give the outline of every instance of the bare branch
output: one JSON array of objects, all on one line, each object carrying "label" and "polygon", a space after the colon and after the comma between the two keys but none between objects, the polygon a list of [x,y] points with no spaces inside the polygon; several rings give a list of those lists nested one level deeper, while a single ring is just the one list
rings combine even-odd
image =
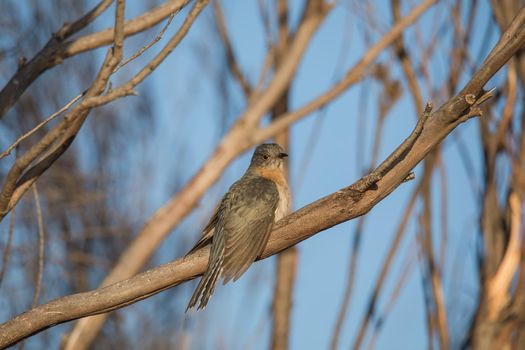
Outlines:
[{"label": "bare branch", "polygon": [[[418,114],[423,108],[423,99],[421,95],[421,92],[413,66],[408,52],[405,46],[404,42],[403,35],[401,35],[395,40],[394,44],[397,57],[400,61],[407,83],[410,92],[412,96],[415,108]],[[399,21],[401,17],[400,4],[400,0],[392,0],[391,3],[394,21]]]},{"label": "bare branch", "polygon": [[231,72],[239,84],[246,98],[252,94],[252,88],[248,81],[242,72],[240,68],[234,53],[232,45],[229,37],[223,12],[221,7],[219,1],[213,1],[213,5],[215,20],[219,34],[223,45],[226,52],[226,56],[229,67]]},{"label": "bare branch", "polygon": [[0,155],[0,160],[8,155],[23,141],[32,135],[52,120],[61,114],[66,111],[74,104],[85,95],[85,91],[84,93],[78,95],[65,105],[57,111],[48,117],[32,129],[26,133],[22,135],[11,145],[3,152]]},{"label": "bare branch", "polygon": [[351,254],[348,270],[347,280],[342,302],[338,314],[331,340],[330,349],[334,350],[338,349],[341,331],[348,312],[354,286],[354,283],[356,274],[358,257],[361,238],[363,232],[364,220],[365,216],[360,216],[353,234],[354,234],[350,256]]},{"label": "bare branch", "polygon": [[[365,176],[353,185],[352,185],[355,190],[359,192],[363,192],[367,190],[378,181],[379,181],[384,174],[395,164],[400,157],[403,157],[406,152],[413,147],[418,138],[421,134],[425,123],[428,119],[432,110],[432,103],[428,102],[422,115],[419,119],[413,131],[401,145],[371,173]],[[403,181],[409,176],[408,172]]]},{"label": "bare branch", "polygon": [[388,315],[391,311],[400,294],[403,287],[406,286],[406,280],[410,275],[415,266],[416,258],[417,254],[415,249],[411,249],[408,254],[405,263],[402,265],[404,266],[399,276],[398,280],[382,313],[376,316],[376,321],[374,322],[372,334],[367,349],[371,350],[376,348],[375,343],[378,337],[379,332],[384,325]]},{"label": "bare branch", "polygon": [[84,28],[91,23],[107,9],[113,2],[113,0],[103,0],[91,10],[83,16],[72,23],[65,23],[61,29],[55,34],[58,38],[65,39],[78,32]]},{"label": "bare branch", "polygon": [[411,195],[408,203],[405,208],[404,214],[399,224],[387,254],[384,260],[379,274],[376,280],[368,302],[367,310],[362,320],[359,324],[359,329],[353,345],[353,349],[357,349],[361,346],[370,322],[375,315],[379,296],[393,262],[396,253],[406,231],[407,226],[415,205],[420,189],[420,183]]},{"label": "bare branch", "polygon": [[33,191],[33,195],[35,203],[37,217],[38,235],[38,267],[36,276],[35,281],[35,290],[32,303],[32,306],[35,307],[38,303],[40,296],[42,284],[42,280],[44,267],[44,255],[45,239],[43,219],[38,192],[36,185],[34,183],[32,187]]},{"label": "bare branch", "polygon": [[[426,303],[427,317],[430,321],[429,324],[436,328],[439,339],[440,349],[449,349],[449,339],[446,312],[441,279],[441,271],[440,266],[435,258],[433,244],[432,225],[431,190],[430,186],[437,154],[437,152],[432,152],[425,160],[421,191],[423,202],[423,208],[420,219],[420,229],[422,233],[421,244],[422,261],[425,266],[421,273],[424,275],[423,282],[428,287],[424,289],[426,293],[430,290],[432,294],[431,297],[427,294]],[[429,342],[433,341],[430,336]]]},{"label": "bare branch", "polygon": [[488,319],[494,321],[498,315],[506,304],[509,299],[507,294],[514,275],[518,266],[521,257],[520,240],[520,234],[522,222],[522,203],[516,193],[512,193],[509,197],[509,203],[511,214],[511,218],[510,239],[508,243],[504,257],[495,275],[487,281],[488,296]]},{"label": "bare branch", "polygon": [[[122,60],[122,56],[124,36],[124,22],[125,0],[117,0],[116,12],[115,19],[114,36],[113,53],[113,59],[116,63],[113,64],[116,65]],[[111,73],[115,72],[113,70]]]},{"label": "bare branch", "polygon": [[117,72],[119,69],[126,65],[140,56],[159,41],[160,41],[166,31],[170,25],[176,13],[172,13],[169,17],[167,22],[165,25],[157,35],[151,42],[144,46],[138,51],[130,57],[116,66],[113,72],[113,73]]}]

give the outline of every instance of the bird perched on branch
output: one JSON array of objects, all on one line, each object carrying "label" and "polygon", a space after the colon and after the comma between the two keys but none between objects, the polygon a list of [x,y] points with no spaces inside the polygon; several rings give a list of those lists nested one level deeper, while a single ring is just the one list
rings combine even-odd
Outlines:
[{"label": "bird perched on branch", "polygon": [[211,241],[211,245],[208,265],[188,305],[187,310],[198,304],[198,309],[205,308],[218,280],[221,275],[224,279],[224,284],[231,280],[237,280],[248,268],[263,251],[268,240],[273,224],[287,214],[290,208],[290,198],[288,185],[284,170],[284,163],[287,156],[282,147],[274,143],[260,145],[255,150],[248,168],[243,176],[229,188],[203,232],[202,237],[188,254],[206,245]]}]

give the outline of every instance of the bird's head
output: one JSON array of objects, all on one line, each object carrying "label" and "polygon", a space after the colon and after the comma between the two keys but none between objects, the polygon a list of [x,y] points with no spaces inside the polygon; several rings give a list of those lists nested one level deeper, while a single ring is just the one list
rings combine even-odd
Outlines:
[{"label": "bird's head", "polygon": [[250,167],[258,167],[270,169],[283,169],[284,160],[288,155],[284,151],[282,147],[275,143],[269,143],[260,145],[256,148],[251,160]]}]

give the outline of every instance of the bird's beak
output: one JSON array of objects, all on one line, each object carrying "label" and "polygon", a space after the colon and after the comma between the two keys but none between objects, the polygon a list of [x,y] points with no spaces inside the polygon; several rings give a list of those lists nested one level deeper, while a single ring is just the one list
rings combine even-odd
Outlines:
[{"label": "bird's beak", "polygon": [[283,158],[288,157],[288,154],[283,152],[282,152],[280,153],[279,154],[279,158]]}]

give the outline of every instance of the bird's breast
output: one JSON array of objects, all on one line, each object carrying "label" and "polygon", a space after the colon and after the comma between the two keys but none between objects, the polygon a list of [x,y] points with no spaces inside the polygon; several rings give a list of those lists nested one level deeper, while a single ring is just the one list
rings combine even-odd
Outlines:
[{"label": "bird's breast", "polygon": [[279,194],[279,202],[276,209],[275,213],[275,217],[274,221],[276,222],[278,221],[289,213],[290,209],[290,195],[289,190],[287,184],[283,185],[278,183],[276,183]]},{"label": "bird's breast", "polygon": [[276,222],[288,214],[291,208],[291,203],[289,189],[287,180],[282,169],[270,169],[259,167],[254,169],[258,175],[270,180],[275,183],[278,191],[279,197],[279,201],[276,208],[274,217],[274,221]]}]

